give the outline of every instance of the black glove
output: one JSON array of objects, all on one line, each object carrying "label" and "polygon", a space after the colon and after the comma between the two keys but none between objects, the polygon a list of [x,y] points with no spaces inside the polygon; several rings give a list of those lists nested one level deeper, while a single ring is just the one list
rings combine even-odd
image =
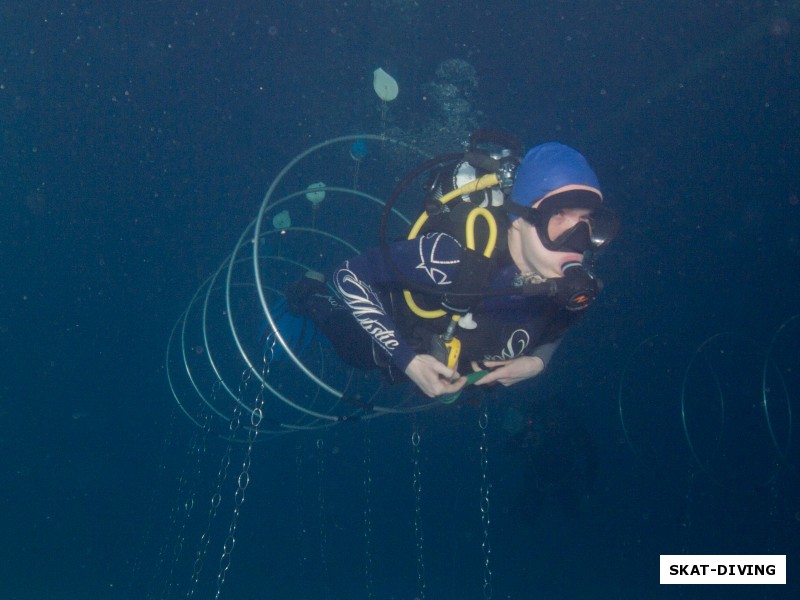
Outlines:
[{"label": "black glove", "polygon": [[316,295],[328,295],[330,292],[326,284],[313,278],[303,277],[288,286],[285,292],[285,305],[288,311],[296,315],[311,318],[312,307],[309,300]]}]

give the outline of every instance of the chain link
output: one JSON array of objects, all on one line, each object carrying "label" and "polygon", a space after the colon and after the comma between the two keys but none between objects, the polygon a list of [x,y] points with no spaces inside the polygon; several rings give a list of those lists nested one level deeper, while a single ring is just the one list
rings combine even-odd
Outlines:
[{"label": "chain link", "polygon": [[488,413],[488,405],[484,400],[478,422],[481,432],[480,455],[481,481],[481,492],[480,504],[481,520],[483,528],[483,540],[481,546],[484,558],[483,573],[483,596],[485,600],[492,600],[492,574],[490,562],[491,554],[491,546],[489,537],[490,517],[490,486],[488,478],[488,447],[487,443]]},{"label": "chain link", "polygon": [[419,590],[417,597],[420,600],[425,600],[426,585],[425,576],[425,567],[423,550],[424,544],[424,538],[422,529],[421,508],[421,494],[422,490],[419,447],[421,442],[418,426],[415,420],[413,425],[414,429],[411,436],[412,448],[413,474],[414,508],[414,526],[417,551],[417,570]]},{"label": "chain link", "polygon": [[215,491],[211,498],[205,529],[200,539],[200,543],[193,564],[193,570],[189,589],[186,596],[188,598],[192,598],[196,591],[200,575],[202,571],[207,550],[210,543],[211,535],[210,537],[211,526],[217,515],[217,513],[222,501],[222,487],[227,478],[228,471],[231,460],[231,451],[232,447],[229,442],[221,459],[217,474],[217,478]]},{"label": "chain link", "polygon": [[[234,502],[233,513],[229,526],[227,536],[223,544],[223,549],[220,557],[216,592],[214,598],[218,600],[221,596],[222,588],[231,565],[232,554],[236,543],[236,534],[241,508],[245,500],[247,488],[250,482],[250,470],[252,462],[252,452],[259,433],[258,427],[263,417],[264,393],[265,385],[262,381],[254,400],[254,407],[250,414],[250,426],[248,430],[247,445],[240,472],[237,478],[237,488],[234,494]],[[236,434],[241,425],[241,409],[252,374],[251,369],[245,369],[241,377],[238,390],[238,400],[235,404],[234,415],[229,425],[232,440],[236,438]],[[265,354],[262,377],[265,381],[265,376],[268,371],[268,361]]]},{"label": "chain link", "polygon": [[321,437],[316,440],[317,453],[318,481],[318,497],[320,536],[320,561],[326,598],[330,598],[329,581],[329,574],[327,556],[327,533],[325,521],[326,514],[325,505],[324,487],[323,487],[325,467],[324,454],[324,442]]},{"label": "chain link", "polygon": [[[206,441],[210,426],[210,418],[205,412],[198,416],[202,426],[202,430],[193,432],[190,444],[189,456],[194,458],[193,467],[186,467],[180,475],[176,504],[173,509],[170,519],[172,524],[177,530],[172,550],[172,558],[168,576],[161,593],[161,598],[166,599],[171,595],[175,577],[175,571],[182,557],[186,536],[186,529],[194,507],[196,491],[195,486],[200,479],[202,459],[206,452]],[[166,551],[162,547],[161,561],[166,561]]]},{"label": "chain link", "polygon": [[367,600],[372,600],[373,596],[373,559],[371,550],[372,528],[371,501],[372,476],[371,471],[371,440],[369,428],[369,421],[365,425],[364,445],[365,443],[364,466],[365,471],[364,480],[364,496],[365,500],[364,517],[365,577]]},{"label": "chain link", "polygon": [[[158,464],[157,482],[151,489],[148,511],[147,526],[140,542],[140,548],[131,570],[130,578],[127,588],[127,595],[132,597],[134,585],[140,583],[144,577],[142,573],[144,555],[151,546],[154,533],[154,526],[157,496],[157,491],[163,488],[165,474],[167,469],[166,457],[170,447],[175,441],[175,421],[176,413],[173,409],[170,416],[167,434],[163,437]],[[154,591],[153,586],[155,579],[146,586],[145,596],[152,599]],[[162,565],[157,563],[152,573],[156,579]],[[164,557],[160,551],[156,558],[159,560]]]},{"label": "chain link", "polygon": [[306,536],[307,532],[304,517],[304,510],[303,501],[304,497],[303,478],[303,445],[298,441],[295,446],[295,478],[296,484],[294,504],[295,515],[298,523],[297,528],[298,566],[297,572],[299,575],[298,580],[298,584],[306,584],[309,579],[307,571],[308,567],[308,558],[306,550]]}]

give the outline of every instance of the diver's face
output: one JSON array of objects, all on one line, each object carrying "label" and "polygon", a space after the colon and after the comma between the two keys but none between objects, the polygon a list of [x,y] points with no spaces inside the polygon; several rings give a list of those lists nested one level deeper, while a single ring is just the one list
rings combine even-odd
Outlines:
[{"label": "diver's face", "polygon": [[[575,252],[557,252],[546,249],[540,239],[535,227],[523,219],[519,218],[513,221],[510,228],[508,241],[510,254],[517,268],[523,273],[537,272],[547,278],[563,277],[562,265],[568,262],[582,261],[582,255]],[[576,224],[580,219],[580,215],[565,215],[564,219],[559,219],[557,223],[552,223],[548,228],[548,234],[553,239]]]},{"label": "diver's face", "polygon": [[563,235],[580,223],[584,222],[591,228],[589,217],[591,210],[583,208],[564,208],[552,214],[548,221],[547,230],[547,235],[551,241],[556,241]]}]

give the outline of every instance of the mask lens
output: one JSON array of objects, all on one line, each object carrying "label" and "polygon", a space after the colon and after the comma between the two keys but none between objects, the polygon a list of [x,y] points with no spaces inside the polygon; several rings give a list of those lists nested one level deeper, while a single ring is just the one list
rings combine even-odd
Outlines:
[{"label": "mask lens", "polygon": [[590,226],[590,230],[591,246],[596,249],[604,246],[612,240],[617,234],[619,230],[619,219],[615,213],[603,207],[600,207],[593,211],[589,218]]},{"label": "mask lens", "polygon": [[[549,233],[546,237],[545,247],[552,250],[559,251],[572,251],[582,253],[589,249],[592,245],[591,227],[587,221],[582,220],[569,228],[560,232],[554,239],[551,239]],[[548,230],[553,229],[548,226]]]},{"label": "mask lens", "polygon": [[602,207],[598,207],[590,212],[585,209],[561,209],[551,214],[537,227],[542,241],[546,248],[555,251],[571,251],[582,253],[590,249],[598,249],[611,241],[618,231],[619,225],[618,219],[614,213]]},{"label": "mask lens", "polygon": [[603,206],[598,193],[588,190],[571,190],[543,199],[537,207],[524,207],[517,205],[514,213],[535,227],[545,248],[552,251],[570,251],[582,253],[590,249],[598,249],[609,243],[618,233],[620,224],[617,215]]}]

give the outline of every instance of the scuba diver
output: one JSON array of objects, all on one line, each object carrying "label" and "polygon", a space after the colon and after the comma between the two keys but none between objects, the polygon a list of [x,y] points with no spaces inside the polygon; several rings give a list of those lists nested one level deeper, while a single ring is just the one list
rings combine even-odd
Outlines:
[{"label": "scuba diver", "polygon": [[[618,231],[619,221],[605,206],[596,175],[580,152],[556,142],[534,146],[521,160],[521,147],[512,136],[476,131],[467,152],[432,161],[406,177],[387,201],[379,246],[346,261],[334,270],[328,286],[320,273],[310,272],[286,291],[287,310],[312,320],[345,362],[359,368],[380,367],[392,382],[402,373],[429,397],[454,398],[467,382],[481,386],[497,382],[507,387],[541,374],[547,366],[568,328],[578,321],[600,292],[600,282],[592,272],[594,252],[608,244]],[[385,216],[402,190],[426,168],[429,172],[425,208],[406,240],[389,242],[385,238]]]}]

